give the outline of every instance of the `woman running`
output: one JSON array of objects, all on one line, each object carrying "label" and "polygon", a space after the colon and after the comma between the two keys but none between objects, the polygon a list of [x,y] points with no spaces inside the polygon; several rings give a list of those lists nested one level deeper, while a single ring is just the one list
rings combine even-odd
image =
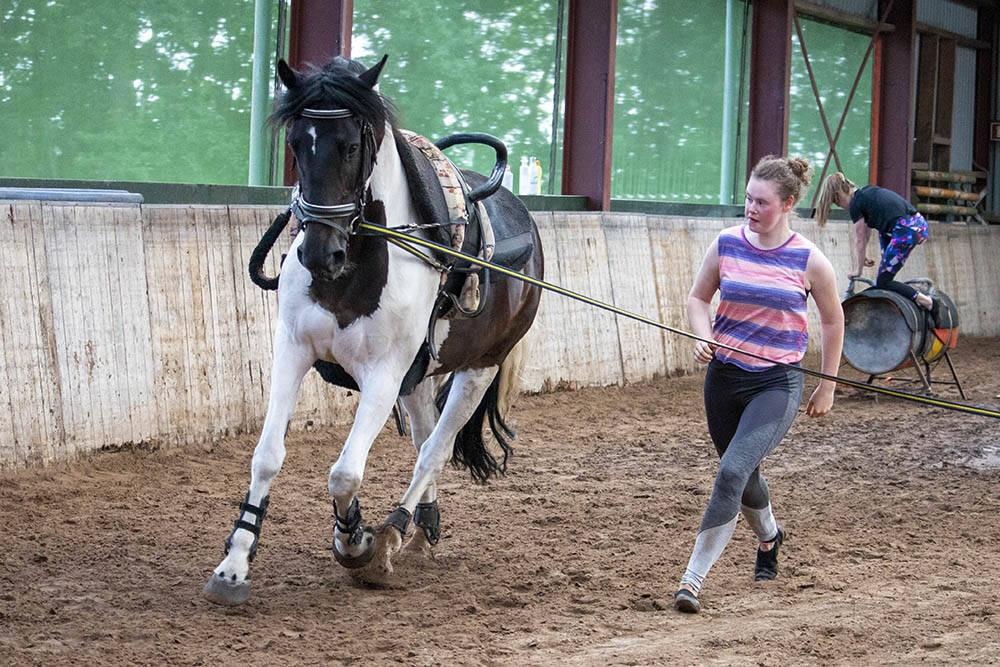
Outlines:
[{"label": "woman running", "polygon": [[870,266],[874,263],[866,258],[866,249],[871,229],[878,230],[882,256],[874,286],[896,292],[934,314],[936,300],[909,285],[893,280],[914,248],[928,239],[928,224],[910,202],[891,190],[871,185],[859,188],[838,171],[828,177],[822,187],[816,210],[816,220],[821,227],[825,226],[833,203],[848,211],[854,224],[851,258],[852,268],[848,278],[860,277],[864,266]]},{"label": "woman running", "polygon": [[[844,323],[832,265],[815,245],[789,228],[794,206],[807,188],[812,170],[804,159],[767,156],[756,165],[746,188],[745,223],[722,231],[707,252],[688,298],[688,315],[694,333],[772,360],[797,365],[805,354],[807,343],[807,296],[811,295],[819,310],[822,327],[822,372],[835,376],[840,361]],[[758,358],[697,342],[694,354],[698,363],[709,364],[703,390],[709,431],[721,462],[686,571],[674,599],[677,610],[694,614],[702,608],[698,597],[706,576],[734,533],[740,509],[759,540],[754,580],[770,580],[778,576],[777,556],[785,534],[773,516],[766,479],[760,474],[760,464],[783,438],[798,411],[804,386],[802,373]],[[835,382],[822,380],[812,393],[805,412],[814,418],[828,413],[834,401]],[[713,326],[710,303],[718,290],[720,298]]]}]

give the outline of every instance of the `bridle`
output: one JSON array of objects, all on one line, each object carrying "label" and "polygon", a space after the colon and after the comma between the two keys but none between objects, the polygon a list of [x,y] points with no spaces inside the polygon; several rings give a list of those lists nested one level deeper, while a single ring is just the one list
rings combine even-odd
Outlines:
[{"label": "bridle", "polygon": [[[307,223],[316,222],[329,227],[346,238],[359,233],[361,223],[365,222],[364,217],[364,203],[367,185],[375,166],[379,145],[372,124],[364,119],[359,119],[361,138],[361,164],[352,202],[338,205],[319,205],[308,202],[297,188],[289,208],[299,222],[300,232]],[[329,119],[354,118],[354,113],[348,109],[312,109],[306,108],[299,113],[302,118]],[[349,218],[347,225],[339,222]]]}]

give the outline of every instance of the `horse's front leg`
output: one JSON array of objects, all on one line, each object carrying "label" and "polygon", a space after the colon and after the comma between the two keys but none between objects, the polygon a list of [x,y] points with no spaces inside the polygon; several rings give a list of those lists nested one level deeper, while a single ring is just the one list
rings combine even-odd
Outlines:
[{"label": "horse's front leg", "polygon": [[338,459],[331,468],[328,479],[328,489],[333,502],[335,522],[332,550],[337,561],[345,567],[352,569],[360,568],[369,562],[374,554],[375,532],[363,522],[357,495],[362,483],[366,461],[372,444],[388,418],[395,403],[406,366],[399,364],[385,364],[373,369],[368,377],[359,382],[361,389],[359,403],[352,428]]},{"label": "horse's front leg", "polygon": [[262,523],[266,514],[271,484],[281,468],[285,455],[284,439],[303,377],[315,360],[311,350],[291,340],[280,320],[275,330],[275,350],[273,359],[269,401],[264,425],[252,459],[250,488],[240,507],[240,515],[225,545],[225,557],[216,568],[202,591],[210,601],[227,605],[237,605],[245,601],[250,593],[249,566],[256,554]]}]

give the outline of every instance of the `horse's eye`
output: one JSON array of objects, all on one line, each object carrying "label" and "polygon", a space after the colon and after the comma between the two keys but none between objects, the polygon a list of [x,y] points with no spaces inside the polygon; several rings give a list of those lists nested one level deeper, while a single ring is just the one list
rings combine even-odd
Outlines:
[{"label": "horse's eye", "polygon": [[352,156],[357,152],[359,148],[359,144],[357,143],[353,143],[349,145],[347,153],[348,157]]}]

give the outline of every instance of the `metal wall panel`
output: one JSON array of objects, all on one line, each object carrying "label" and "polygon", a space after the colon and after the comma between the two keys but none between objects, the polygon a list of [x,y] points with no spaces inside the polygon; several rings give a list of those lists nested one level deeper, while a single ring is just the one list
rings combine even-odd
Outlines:
[{"label": "metal wall panel", "polygon": [[932,26],[973,39],[977,38],[977,9],[949,0],[917,0],[917,22]]},{"label": "metal wall panel", "polygon": [[952,140],[950,166],[952,170],[972,170],[972,161],[975,113],[975,94],[976,50],[958,46],[956,53],[954,80],[954,102],[952,120]]},{"label": "metal wall panel", "polygon": [[874,21],[877,20],[876,12],[877,0],[810,0],[810,4],[818,5],[849,14],[858,17]]}]

